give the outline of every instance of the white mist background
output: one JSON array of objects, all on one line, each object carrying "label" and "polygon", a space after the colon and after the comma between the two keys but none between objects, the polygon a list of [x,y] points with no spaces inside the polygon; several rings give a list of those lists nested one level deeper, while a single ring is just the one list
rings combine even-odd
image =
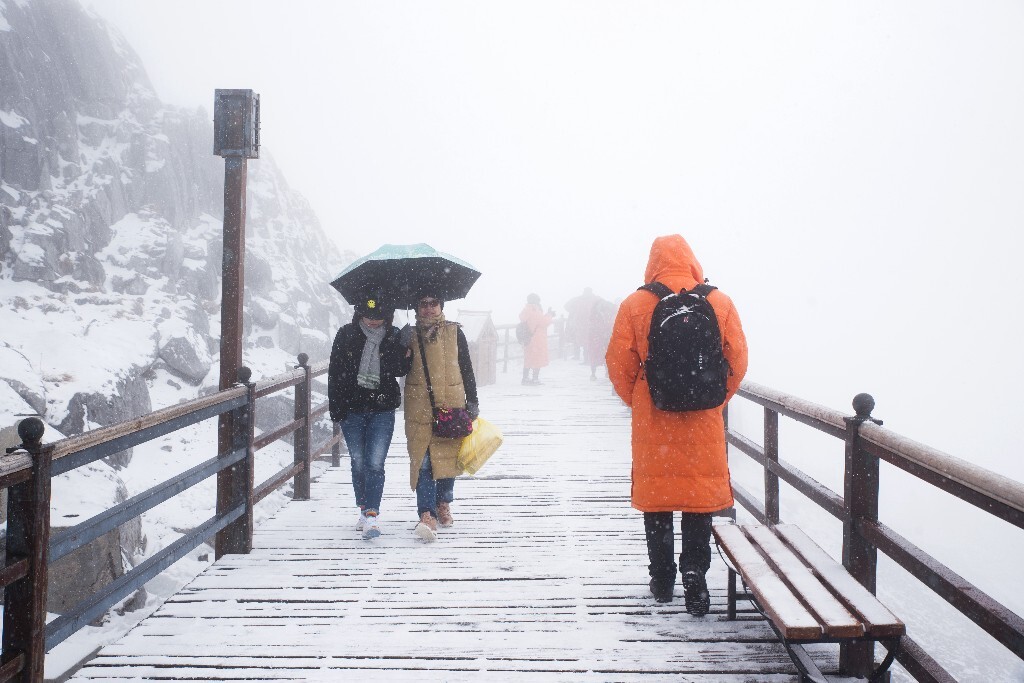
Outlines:
[{"label": "white mist background", "polygon": [[[497,323],[514,321],[529,291],[557,309],[587,286],[616,301],[641,284],[650,242],[657,235],[679,232],[689,240],[712,281],[735,299],[751,348],[749,379],[846,412],[855,393],[871,392],[886,427],[1018,480],[1024,479],[1021,382],[1024,281],[1019,273],[1024,221],[1024,5],[1018,2],[508,2],[376,3],[167,0],[81,0],[121,30],[138,52],[162,100],[211,112],[215,88],[253,88],[262,98],[262,142],[341,248],[359,256],[384,243],[425,242],[468,260],[484,272],[469,298],[445,309],[491,309]],[[1022,533],[884,467],[882,519],[1014,609],[1024,611],[1018,571],[1024,559]],[[784,426],[781,454],[834,487],[842,468],[841,448]],[[754,438],[761,433],[756,411],[736,411],[740,426]],[[794,493],[784,505],[805,505]]]}]

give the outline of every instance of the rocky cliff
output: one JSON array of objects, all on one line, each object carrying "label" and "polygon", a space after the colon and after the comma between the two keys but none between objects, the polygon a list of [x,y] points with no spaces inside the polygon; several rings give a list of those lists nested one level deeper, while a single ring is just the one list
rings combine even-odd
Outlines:
[{"label": "rocky cliff", "polygon": [[[135,52],[115,30],[71,0],[0,0],[0,328],[0,427],[13,423],[19,414],[39,414],[48,423],[50,440],[130,418],[217,388],[224,161],[212,155],[212,122],[209,112],[168,106],[158,99]],[[327,358],[332,332],[349,314],[339,295],[326,284],[345,262],[302,196],[290,188],[271,157],[249,161],[244,360],[257,378],[279,374],[303,351],[314,361]],[[132,454],[124,452],[78,475],[110,482],[95,488],[97,496],[122,500],[127,492],[111,471],[130,466]],[[127,557],[142,551],[144,532],[139,526],[122,534]],[[54,524],[80,499],[54,502]],[[286,420],[265,410],[259,416],[275,426]]]}]

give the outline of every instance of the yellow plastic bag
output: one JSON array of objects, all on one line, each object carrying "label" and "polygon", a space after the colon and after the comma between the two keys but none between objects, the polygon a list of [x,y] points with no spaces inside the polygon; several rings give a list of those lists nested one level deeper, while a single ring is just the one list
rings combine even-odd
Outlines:
[{"label": "yellow plastic bag", "polygon": [[503,436],[500,430],[491,423],[479,417],[473,421],[473,431],[467,436],[463,438],[457,458],[458,463],[464,472],[473,475],[480,469],[503,442]]}]

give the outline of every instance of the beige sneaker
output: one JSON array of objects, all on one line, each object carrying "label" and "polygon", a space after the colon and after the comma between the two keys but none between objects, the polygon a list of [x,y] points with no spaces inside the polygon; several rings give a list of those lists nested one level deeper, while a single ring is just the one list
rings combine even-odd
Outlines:
[{"label": "beige sneaker", "polygon": [[437,520],[441,527],[446,528],[450,527],[455,523],[451,513],[450,504],[446,502],[439,502],[437,505],[438,516]]},{"label": "beige sneaker", "polygon": [[437,537],[437,522],[430,512],[423,512],[419,522],[414,529],[414,533],[422,540],[427,543],[435,541]]}]

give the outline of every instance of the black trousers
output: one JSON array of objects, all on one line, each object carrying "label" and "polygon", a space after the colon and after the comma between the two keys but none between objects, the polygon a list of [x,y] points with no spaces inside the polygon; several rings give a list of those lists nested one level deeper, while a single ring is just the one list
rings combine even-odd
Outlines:
[{"label": "black trousers", "polygon": [[[680,528],[681,534],[681,546],[678,568],[680,572],[696,571],[703,576],[710,569],[711,554],[710,541],[712,530],[712,515],[707,513],[693,513],[681,512]],[[649,568],[651,577],[666,579],[674,578],[677,567],[674,556],[674,535],[673,512],[644,513],[645,532],[650,563]]]}]

